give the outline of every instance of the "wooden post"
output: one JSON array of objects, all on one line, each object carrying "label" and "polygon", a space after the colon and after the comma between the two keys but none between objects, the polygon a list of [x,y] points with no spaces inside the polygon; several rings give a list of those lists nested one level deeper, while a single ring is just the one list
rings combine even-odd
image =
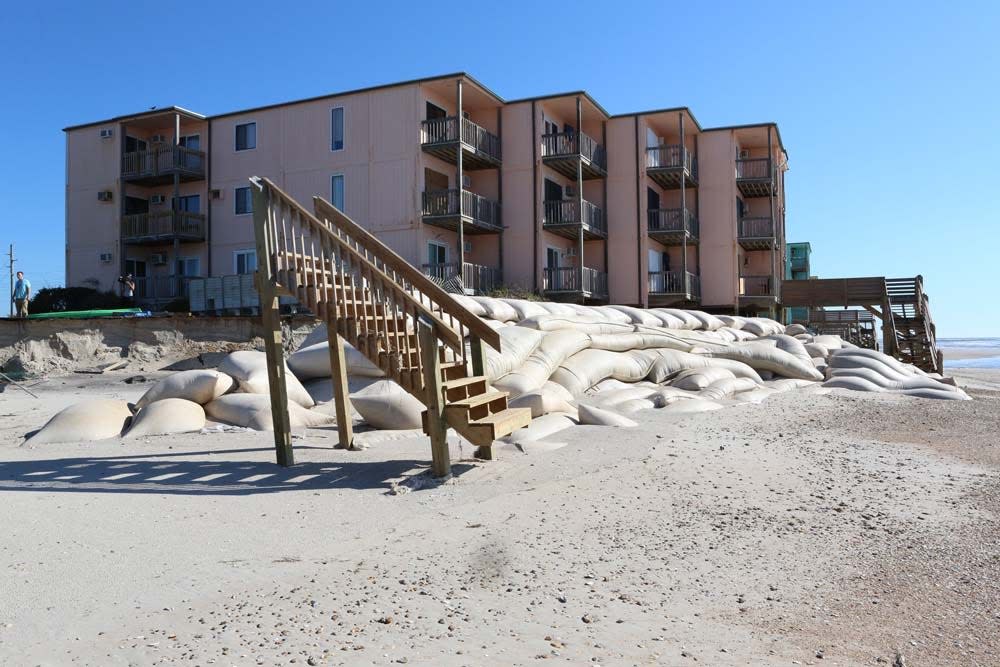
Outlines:
[{"label": "wooden post", "polygon": [[[470,339],[472,370],[473,375],[486,377],[486,358],[485,347],[482,340],[477,336],[472,336]],[[480,446],[475,450],[474,454],[475,458],[486,460],[493,460],[493,455],[492,448]]]},{"label": "wooden post", "polygon": [[577,159],[576,179],[579,226],[578,245],[578,287],[581,293],[581,303],[585,300],[584,289],[584,221],[585,217],[584,208],[582,166],[582,101],[579,95],[576,99],[576,124],[574,140]]},{"label": "wooden post", "polygon": [[268,247],[266,227],[270,222],[270,193],[263,190],[263,186],[256,183],[252,186],[254,227],[258,261],[255,282],[259,294],[267,365],[273,429],[277,463],[285,467],[294,465],[294,456],[292,448],[284,363],[282,352],[278,294],[274,287],[274,278],[271,272],[271,259],[272,249]]},{"label": "wooden post", "polygon": [[610,282],[608,236],[610,232],[607,186],[607,122],[602,120],[602,146],[605,156],[605,176],[602,181],[602,214],[605,232],[603,247],[604,271],[607,277],[607,292],[604,296],[610,303]]},{"label": "wooden post", "polygon": [[442,389],[441,367],[438,349],[438,343],[433,324],[421,318],[418,323],[421,360],[423,368],[427,411],[427,432],[431,440],[432,454],[432,473],[434,477],[443,478],[450,476],[450,459],[447,438],[447,425],[444,419],[444,399]]},{"label": "wooden post", "polygon": [[464,119],[462,111],[462,81],[460,77],[456,83],[456,121],[458,136],[458,142],[456,154],[458,201],[458,257],[457,276],[464,282],[464,234],[463,207],[464,194],[463,149],[463,141]]},{"label": "wooden post", "polygon": [[331,374],[339,438],[337,448],[353,449],[353,429],[349,399],[349,393],[344,348],[344,340],[337,331],[335,316],[327,322],[328,342],[331,365]]}]

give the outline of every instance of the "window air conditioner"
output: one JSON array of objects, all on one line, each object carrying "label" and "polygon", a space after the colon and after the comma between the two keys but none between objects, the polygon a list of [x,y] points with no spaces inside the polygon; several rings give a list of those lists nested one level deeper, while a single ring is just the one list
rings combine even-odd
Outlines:
[{"label": "window air conditioner", "polygon": [[566,257],[576,257],[577,255],[577,248],[574,246],[568,248],[565,254]]},{"label": "window air conditioner", "polygon": [[748,149],[740,149],[739,152],[739,159],[749,159],[750,157],[750,150]]},{"label": "window air conditioner", "polygon": [[97,195],[98,201],[104,202],[108,202],[112,201],[113,195],[112,191],[99,191]]},{"label": "window air conditioner", "polygon": [[103,263],[111,263],[113,259],[112,253],[100,253],[100,261]]},{"label": "window air conditioner", "polygon": [[107,139],[113,137],[113,129],[110,128],[100,129],[100,138]]},{"label": "window air conditioner", "polygon": [[224,189],[212,189],[210,192],[210,198],[213,200],[220,200],[224,199]]},{"label": "window air conditioner", "polygon": [[160,194],[150,196],[150,204],[163,204],[165,201],[165,196]]},{"label": "window air conditioner", "polygon": [[167,265],[167,258],[166,254],[160,253],[155,253],[150,256],[151,262],[155,265]]},{"label": "window air conditioner", "polygon": [[158,135],[152,135],[149,139],[149,143],[166,143],[167,139],[165,135],[156,134]]}]

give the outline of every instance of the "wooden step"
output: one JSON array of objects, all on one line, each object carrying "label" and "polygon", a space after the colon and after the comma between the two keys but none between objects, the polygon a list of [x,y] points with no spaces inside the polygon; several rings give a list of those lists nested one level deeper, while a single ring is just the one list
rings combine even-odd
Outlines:
[{"label": "wooden step", "polygon": [[486,405],[507,397],[509,393],[495,390],[491,390],[480,394],[474,395],[455,401],[450,401],[446,404],[445,409],[453,408],[458,409],[471,409],[482,405]]}]

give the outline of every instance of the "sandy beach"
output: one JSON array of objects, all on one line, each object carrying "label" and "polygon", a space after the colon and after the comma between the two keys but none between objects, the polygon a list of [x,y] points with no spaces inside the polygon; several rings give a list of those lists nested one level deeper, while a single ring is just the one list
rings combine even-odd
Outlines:
[{"label": "sandy beach", "polygon": [[547,659],[575,665],[857,665],[892,664],[898,650],[908,665],[996,665],[1000,642],[995,632],[1000,591],[997,479],[1000,455],[1000,372],[970,369],[956,374],[974,401],[939,401],[837,390],[827,395],[780,394],[765,402],[682,418],[646,410],[640,428],[578,427],[557,435],[565,447],[500,448],[495,462],[470,461],[472,449],[453,442],[455,478],[442,485],[425,485],[430,445],[418,432],[364,432],[364,451],[334,450],[335,429],[311,429],[296,435],[296,468],[275,467],[270,434],[250,432],[201,434],[22,448],[22,435],[82,396],[136,399],[149,384],[124,384],[126,374],[56,376],[31,387],[45,402],[9,387],[0,397],[0,518],[5,529],[0,558],[6,577],[0,619],[0,656],[10,665],[297,664],[320,665],[529,665]]}]

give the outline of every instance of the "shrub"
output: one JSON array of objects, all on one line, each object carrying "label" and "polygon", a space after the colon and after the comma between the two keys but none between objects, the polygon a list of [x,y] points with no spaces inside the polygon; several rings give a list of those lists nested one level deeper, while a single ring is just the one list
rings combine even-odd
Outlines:
[{"label": "shrub", "polygon": [[485,296],[496,298],[502,298],[519,299],[533,301],[543,301],[541,295],[526,288],[515,286],[502,285],[485,294]]},{"label": "shrub", "polygon": [[119,308],[125,305],[123,299],[112,291],[103,292],[87,287],[57,287],[39,289],[30,300],[29,310],[33,313],[62,312],[69,311]]}]

